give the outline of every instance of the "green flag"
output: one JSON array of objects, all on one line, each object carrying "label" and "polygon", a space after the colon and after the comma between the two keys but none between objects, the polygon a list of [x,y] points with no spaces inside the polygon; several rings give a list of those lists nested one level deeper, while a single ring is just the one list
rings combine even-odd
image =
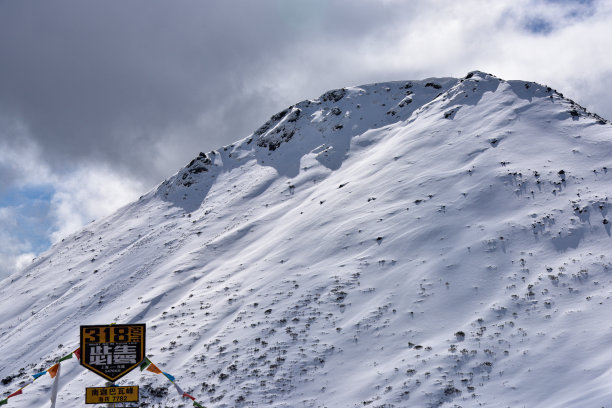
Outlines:
[{"label": "green flag", "polygon": [[71,353],[59,359],[59,362],[61,362],[72,358],[73,356],[73,354]]},{"label": "green flag", "polygon": [[193,404],[194,407],[202,408],[206,408],[200,404],[196,401],[194,401]]},{"label": "green flag", "polygon": [[146,369],[151,363],[149,359],[145,357],[143,361],[140,366],[140,371],[142,371]]},{"label": "green flag", "polygon": [[0,401],[0,405],[3,405],[8,404],[8,399],[5,399]]}]

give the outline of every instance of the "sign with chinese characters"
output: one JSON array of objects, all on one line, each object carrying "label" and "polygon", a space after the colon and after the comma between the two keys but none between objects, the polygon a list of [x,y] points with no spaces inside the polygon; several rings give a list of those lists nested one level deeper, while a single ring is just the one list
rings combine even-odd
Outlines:
[{"label": "sign with chinese characters", "polygon": [[118,403],[131,402],[139,402],[139,386],[112,386],[110,387],[86,387],[86,404]]},{"label": "sign with chinese characters", "polygon": [[80,327],[80,337],[81,365],[110,381],[114,382],[139,365],[145,357],[145,324],[117,325],[89,325]]}]

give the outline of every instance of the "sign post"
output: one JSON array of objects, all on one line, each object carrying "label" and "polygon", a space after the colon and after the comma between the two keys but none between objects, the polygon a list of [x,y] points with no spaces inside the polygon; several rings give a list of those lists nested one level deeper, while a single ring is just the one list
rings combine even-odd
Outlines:
[{"label": "sign post", "polygon": [[86,387],[86,404],[112,404],[130,402],[139,402],[139,386],[111,386],[109,387]]},{"label": "sign post", "polygon": [[114,382],[138,366],[145,357],[145,324],[117,325],[98,325],[80,326],[81,365],[110,381]]}]

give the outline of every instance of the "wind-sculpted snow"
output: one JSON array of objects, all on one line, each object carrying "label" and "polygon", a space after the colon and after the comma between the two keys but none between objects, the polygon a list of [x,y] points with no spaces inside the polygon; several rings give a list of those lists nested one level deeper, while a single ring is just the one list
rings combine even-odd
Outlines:
[{"label": "wind-sculpted snow", "polygon": [[[204,153],[138,201],[55,245],[21,274],[4,279],[1,286],[0,367],[6,393],[15,391],[28,375],[44,369],[77,346],[79,324],[146,322],[148,356],[206,407],[602,407],[609,403],[612,354],[605,351],[610,339],[612,265],[609,259],[612,125],[548,87],[531,82],[507,81],[476,71],[463,78],[392,82],[335,90],[282,111],[244,139],[213,152]],[[181,400],[164,377],[136,371],[120,380],[120,384],[141,384],[143,407],[190,406],[191,400]],[[104,381],[79,366],[62,363],[61,406],[82,406],[84,387],[101,385]],[[46,406],[51,380],[42,378],[9,401],[11,406]]]},{"label": "wind-sculpted snow", "polygon": [[[428,103],[456,83],[457,79],[445,78],[441,79],[418,81],[404,81],[333,90],[326,93],[316,100],[301,102],[274,115],[251,135],[234,145],[228,146],[217,152],[202,153],[184,169],[168,180],[160,187],[159,194],[190,212],[199,208],[219,172],[229,172],[238,167],[244,166],[245,162],[253,161],[261,165],[273,167],[279,175],[291,178],[298,176],[300,169],[300,161],[305,155],[315,152],[317,160],[324,166],[337,171],[348,156],[352,138],[373,127],[381,127],[404,121],[417,109]],[[293,144],[288,142],[295,138]]]}]

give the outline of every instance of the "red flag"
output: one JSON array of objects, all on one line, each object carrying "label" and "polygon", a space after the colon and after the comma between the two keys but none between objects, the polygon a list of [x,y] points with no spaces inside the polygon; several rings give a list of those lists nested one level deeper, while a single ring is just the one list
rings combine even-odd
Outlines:
[{"label": "red flag", "polygon": [[187,393],[183,393],[183,397],[188,398],[189,398],[194,401],[195,401],[195,398]]},{"label": "red flag", "polygon": [[15,396],[22,394],[22,389],[19,389],[19,390],[13,393],[7,397],[7,399],[12,397]]},{"label": "red flag", "polygon": [[73,353],[76,357],[79,361],[80,359],[80,348],[77,348]]}]

